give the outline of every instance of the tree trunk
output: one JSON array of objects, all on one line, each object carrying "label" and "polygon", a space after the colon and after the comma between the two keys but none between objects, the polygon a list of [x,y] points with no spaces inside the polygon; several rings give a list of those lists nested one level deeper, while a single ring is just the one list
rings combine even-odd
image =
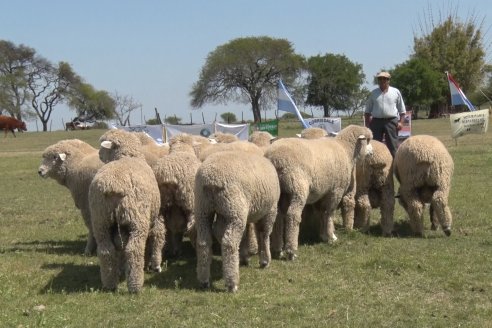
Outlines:
[{"label": "tree trunk", "polygon": [[331,113],[329,107],[325,105],[323,105],[324,116],[322,117],[330,117],[331,115]]},{"label": "tree trunk", "polygon": [[259,99],[254,98],[251,103],[252,107],[254,122],[254,123],[258,123],[261,122],[261,113],[259,103]]}]

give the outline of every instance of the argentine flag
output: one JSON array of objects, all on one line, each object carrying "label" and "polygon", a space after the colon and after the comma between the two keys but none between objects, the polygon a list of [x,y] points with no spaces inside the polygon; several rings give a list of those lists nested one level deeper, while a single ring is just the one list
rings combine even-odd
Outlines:
[{"label": "argentine flag", "polygon": [[451,103],[453,106],[458,105],[466,105],[470,111],[475,111],[475,109],[471,102],[469,101],[457,83],[448,72],[446,72],[448,79],[450,89],[451,99]]},{"label": "argentine flag", "polygon": [[308,127],[307,123],[303,119],[301,114],[290,95],[286,89],[282,81],[283,80],[279,80],[278,85],[277,109],[283,111],[289,112],[297,115],[303,127],[304,128],[308,128]]}]

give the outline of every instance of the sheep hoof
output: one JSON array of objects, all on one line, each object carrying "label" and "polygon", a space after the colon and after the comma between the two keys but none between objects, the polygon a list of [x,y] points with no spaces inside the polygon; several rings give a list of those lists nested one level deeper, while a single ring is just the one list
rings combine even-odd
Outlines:
[{"label": "sheep hoof", "polygon": [[449,237],[451,234],[451,229],[449,228],[445,229],[444,230],[445,235]]},{"label": "sheep hoof", "polygon": [[241,259],[240,261],[240,265],[243,266],[249,266],[249,259]]},{"label": "sheep hoof", "polygon": [[260,264],[260,268],[265,269],[263,268],[267,268],[269,266],[269,262],[267,261],[261,261]]},{"label": "sheep hoof", "polygon": [[290,251],[288,251],[286,255],[287,260],[292,261],[296,259],[297,257],[297,256],[294,252]]},{"label": "sheep hoof", "polygon": [[204,290],[209,289],[210,289],[210,282],[202,282],[200,285],[200,289]]},{"label": "sheep hoof", "polygon": [[283,255],[281,251],[272,251],[271,254],[272,258],[276,259],[280,259],[282,256]]},{"label": "sheep hoof", "polygon": [[438,227],[436,226],[438,225],[432,224],[431,226],[431,230],[434,231],[436,231]]},{"label": "sheep hoof", "polygon": [[236,293],[238,290],[238,286],[236,285],[232,285],[234,286],[228,286],[227,289],[228,287],[228,292],[232,293]]}]

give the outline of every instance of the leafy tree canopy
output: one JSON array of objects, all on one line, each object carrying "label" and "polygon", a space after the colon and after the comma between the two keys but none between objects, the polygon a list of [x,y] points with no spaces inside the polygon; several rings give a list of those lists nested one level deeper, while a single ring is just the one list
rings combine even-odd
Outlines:
[{"label": "leafy tree canopy", "polygon": [[206,103],[226,103],[230,101],[246,103],[251,103],[255,123],[261,121],[261,110],[276,99],[277,85],[278,81],[281,77],[286,85],[292,85],[303,68],[303,57],[294,53],[294,50],[290,42],[284,39],[276,39],[263,36],[261,37],[248,37],[235,39],[223,45],[219,46],[207,56],[206,62],[201,71],[198,81],[194,84],[190,93],[192,106],[199,109]]},{"label": "leafy tree canopy", "polygon": [[307,65],[309,73],[307,97],[306,104],[316,106],[322,106],[324,111],[324,116],[329,117],[334,109],[349,109],[353,102],[353,96],[360,90],[365,78],[361,64],[353,63],[345,55],[329,54],[325,54],[327,55],[310,57],[307,62]]}]

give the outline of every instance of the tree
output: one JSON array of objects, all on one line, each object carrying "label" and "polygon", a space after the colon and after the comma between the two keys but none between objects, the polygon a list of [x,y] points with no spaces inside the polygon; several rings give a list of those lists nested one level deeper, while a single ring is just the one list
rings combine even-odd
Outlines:
[{"label": "tree", "polygon": [[255,124],[261,121],[261,110],[276,99],[277,85],[278,81],[281,77],[286,85],[292,85],[303,68],[303,57],[294,53],[294,50],[290,42],[284,39],[276,39],[264,36],[262,37],[254,37],[238,38],[218,47],[207,56],[206,62],[201,71],[198,81],[194,84],[190,93],[192,107],[199,108],[206,103],[225,103],[232,101],[251,104]]},{"label": "tree", "polygon": [[73,83],[69,89],[68,94],[68,105],[76,110],[78,116],[85,115],[97,119],[112,119],[115,115],[115,110],[116,102],[105,90],[96,90],[92,85],[80,81],[79,83]]},{"label": "tree", "polygon": [[345,55],[325,54],[327,55],[310,57],[307,62],[308,72],[309,70],[307,97],[306,104],[314,106],[323,106],[324,117],[329,117],[334,109],[344,110],[349,109],[352,104],[354,96],[360,89],[364,81],[365,77],[362,69],[362,65],[351,62]]},{"label": "tree", "polygon": [[414,53],[412,58],[422,59],[427,61],[434,70],[441,73],[441,86],[440,95],[433,104],[432,112],[438,109],[439,104],[443,105],[443,99],[449,99],[449,89],[446,83],[446,71],[450,72],[459,83],[462,89],[466,93],[472,93],[482,82],[484,77],[485,55],[484,41],[482,36],[483,22],[479,23],[475,15],[472,16],[463,22],[454,14],[443,15],[441,12],[437,17],[445,17],[436,23],[432,20],[433,15],[431,11],[428,15],[429,19],[423,26],[427,28],[432,28],[431,32],[422,27],[420,29],[423,36],[414,36]]},{"label": "tree", "polygon": [[370,92],[366,87],[361,87],[351,95],[348,102],[349,106],[347,107],[348,109],[348,113],[349,117],[353,117],[357,112],[361,112],[365,109],[365,105],[369,96]]},{"label": "tree", "polygon": [[79,83],[79,78],[73,71],[70,65],[64,62],[59,62],[56,66],[47,60],[37,55],[33,60],[27,74],[27,86],[32,108],[40,120],[43,126],[43,131],[48,131],[48,123],[55,106],[62,102],[67,95],[71,85],[75,83]]},{"label": "tree", "polygon": [[413,109],[413,115],[418,116],[420,108],[428,108],[433,103],[437,101],[443,102],[446,98],[442,97],[442,88],[448,88],[447,83],[442,77],[442,73],[434,70],[426,59],[413,58],[397,66],[391,71],[392,81],[392,85],[398,88],[401,92],[403,96],[405,104]]},{"label": "tree", "polygon": [[121,95],[116,92],[113,93],[113,98],[115,102],[115,115],[118,121],[121,126],[130,125],[130,116],[133,111],[141,107],[142,105],[134,100],[133,97],[126,95]]},{"label": "tree", "polygon": [[34,49],[22,45],[18,46],[8,41],[0,40],[0,113],[4,110],[10,115],[15,117],[21,120],[27,104],[29,100],[29,96],[27,88],[26,73],[33,61],[35,54]]},{"label": "tree", "polygon": [[175,116],[168,116],[170,117],[166,117],[164,121],[169,124],[174,125],[178,125],[183,120],[179,117]]},{"label": "tree", "polygon": [[223,121],[227,123],[233,123],[237,121],[235,113],[227,112],[220,115]]}]

